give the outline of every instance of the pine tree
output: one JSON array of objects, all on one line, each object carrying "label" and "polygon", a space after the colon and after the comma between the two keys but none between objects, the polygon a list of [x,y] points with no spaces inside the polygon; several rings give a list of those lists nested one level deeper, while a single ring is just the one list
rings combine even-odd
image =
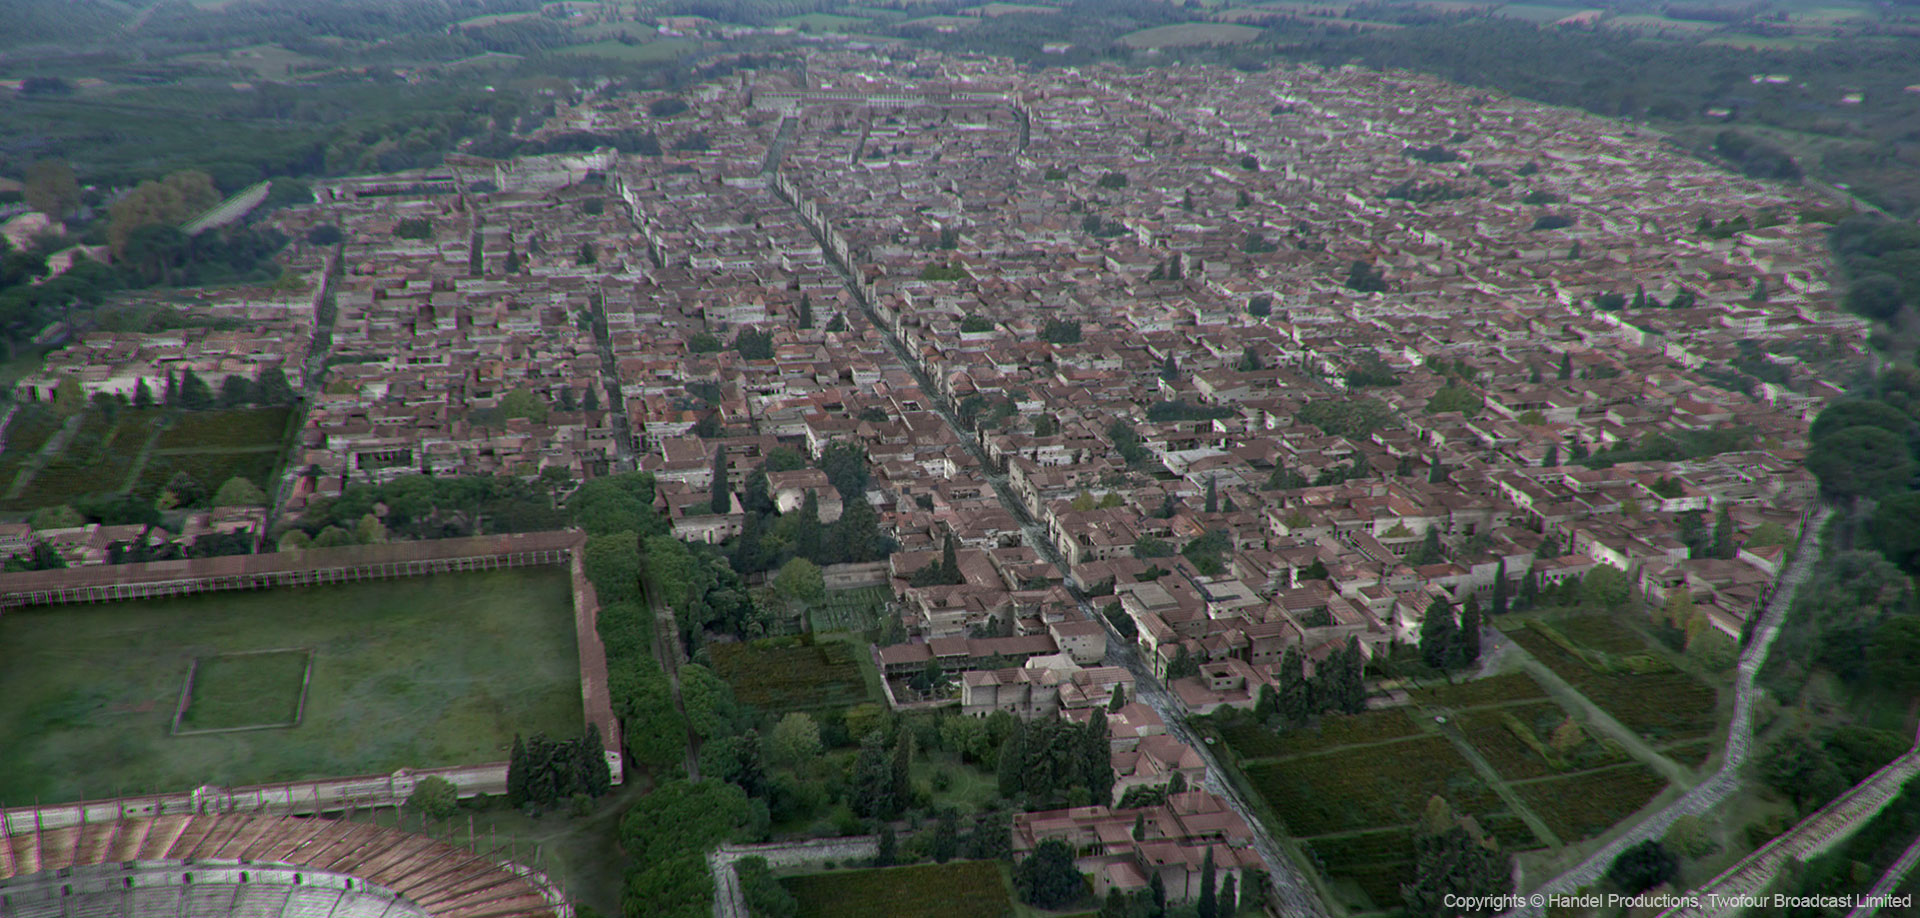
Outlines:
[{"label": "pine tree", "polygon": [[1425,612],[1420,631],[1419,649],[1423,660],[1427,665],[1436,669],[1445,669],[1450,661],[1450,652],[1454,644],[1457,628],[1451,604],[1445,596],[1436,596]]},{"label": "pine tree", "polygon": [[1216,888],[1216,871],[1213,854],[1213,848],[1210,843],[1204,852],[1201,874],[1201,884],[1197,904],[1196,918],[1217,918],[1218,899]]},{"label": "pine tree", "polygon": [[1506,565],[1503,557],[1498,563],[1496,571],[1496,580],[1493,588],[1491,613],[1496,617],[1505,615],[1509,610],[1509,590]]},{"label": "pine tree", "polygon": [[716,443],[714,447],[710,504],[710,508],[714,514],[725,514],[730,511],[732,503],[732,494],[728,481],[728,470],[727,451],[724,444]]}]

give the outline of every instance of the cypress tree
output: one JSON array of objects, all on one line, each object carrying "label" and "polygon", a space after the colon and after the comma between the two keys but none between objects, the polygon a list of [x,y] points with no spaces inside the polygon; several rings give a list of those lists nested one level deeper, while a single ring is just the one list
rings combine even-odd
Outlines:
[{"label": "cypress tree", "polygon": [[1114,779],[1111,760],[1110,729],[1105,711],[1095,708],[1082,734],[1081,750],[1081,767],[1083,782],[1088,789],[1095,805],[1111,805]]},{"label": "cypress tree", "polygon": [[1153,871],[1150,876],[1149,888],[1152,906],[1151,915],[1155,918],[1163,918],[1167,913],[1167,891],[1159,871]]},{"label": "cypress tree", "polygon": [[894,865],[897,861],[897,838],[894,829],[891,824],[885,824],[880,831],[874,863],[874,867],[886,867]]},{"label": "cypress tree", "polygon": [[957,546],[953,535],[950,530],[946,535],[943,545],[941,564],[946,583],[956,585],[964,583],[964,578],[958,566],[957,559]]},{"label": "cypress tree", "polygon": [[604,741],[597,724],[590,724],[582,744],[585,762],[585,782],[588,794],[596,798],[610,792],[612,778],[605,754]]},{"label": "cypress tree", "polygon": [[1279,673],[1280,687],[1278,702],[1278,712],[1286,726],[1297,728],[1305,724],[1312,716],[1312,699],[1304,672],[1304,661],[1298,647],[1288,647],[1283,655]]},{"label": "cypress tree", "polygon": [[1430,604],[1426,611],[1421,625],[1419,647],[1422,658],[1427,665],[1437,669],[1445,669],[1450,661],[1450,652],[1454,644],[1457,628],[1451,604],[1444,596],[1437,596]]},{"label": "cypress tree", "polygon": [[214,397],[210,386],[192,369],[187,369],[184,373],[179,387],[178,398],[180,407],[190,410],[205,410],[213,407]]},{"label": "cypress tree", "polygon": [[1719,559],[1732,559],[1736,553],[1733,539],[1729,505],[1723,504],[1716,513],[1715,523],[1712,532],[1710,551],[1711,557]]},{"label": "cypress tree", "polygon": [[510,805],[517,808],[527,803],[528,775],[528,765],[526,744],[520,735],[516,734],[510,755],[507,782],[507,792]]},{"label": "cypress tree", "polygon": [[1109,713],[1118,713],[1127,703],[1126,694],[1123,686],[1116,685],[1113,692],[1107,709]]},{"label": "cypress tree", "polygon": [[1024,724],[1016,724],[1002,744],[996,775],[999,793],[1004,798],[1013,799],[1021,789],[1026,754]]},{"label": "cypress tree", "polygon": [[133,402],[134,407],[143,409],[152,407],[154,403],[153,395],[150,387],[145,379],[141,378],[137,382]]},{"label": "cypress tree", "polygon": [[807,489],[801,509],[799,523],[795,530],[793,540],[794,554],[818,562],[822,554],[823,542],[823,527],[819,518],[819,506],[817,494],[811,489]]},{"label": "cypress tree", "polygon": [[1539,582],[1537,572],[1530,568],[1521,581],[1519,600],[1520,609],[1531,608],[1537,603],[1539,596]]},{"label": "cypress tree", "polygon": [[1204,852],[1201,876],[1201,884],[1197,905],[1197,918],[1217,918],[1218,897],[1216,891],[1216,871],[1213,854],[1213,848],[1210,843]]},{"label": "cypress tree", "polygon": [[1236,879],[1234,875],[1230,874],[1222,879],[1217,908],[1218,918],[1234,918],[1238,910]]},{"label": "cypress tree", "polygon": [[1561,380],[1570,380],[1572,377],[1572,370],[1570,352],[1562,354],[1557,377]]},{"label": "cypress tree", "polygon": [[1498,563],[1496,573],[1496,580],[1493,588],[1491,614],[1497,617],[1505,615],[1509,610],[1509,590],[1506,565],[1503,557]]},{"label": "cypress tree", "polygon": [[797,324],[799,329],[809,329],[813,327],[814,321],[810,296],[804,292],[797,311]]},{"label": "cypress tree", "polygon": [[1550,444],[1542,463],[1543,467],[1555,467],[1560,465],[1559,448],[1557,443],[1555,444]]},{"label": "cypress tree", "polygon": [[1460,628],[1457,639],[1456,665],[1463,666],[1472,664],[1479,659],[1481,651],[1481,641],[1480,630],[1482,623],[1482,615],[1476,595],[1470,594],[1460,615]]},{"label": "cypress tree", "polygon": [[1131,833],[1134,840],[1144,840],[1146,833],[1145,813],[1142,811],[1136,814],[1136,819]]},{"label": "cypress tree", "polygon": [[1218,512],[1219,505],[1216,478],[1210,475],[1207,481],[1207,488],[1205,498],[1204,512],[1211,514]]},{"label": "cypress tree", "polygon": [[714,514],[725,514],[730,511],[732,499],[728,479],[728,465],[725,445],[715,443],[712,467],[712,477],[710,507]]}]

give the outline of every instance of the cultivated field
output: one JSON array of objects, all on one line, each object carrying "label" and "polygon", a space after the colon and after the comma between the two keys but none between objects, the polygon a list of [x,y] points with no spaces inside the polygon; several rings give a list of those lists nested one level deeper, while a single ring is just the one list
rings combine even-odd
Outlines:
[{"label": "cultivated field", "polygon": [[1630,632],[1595,617],[1571,619],[1554,627],[1535,622],[1507,633],[1517,644],[1621,723],[1651,741],[1676,742],[1701,739],[1712,734],[1718,723],[1716,691],[1688,673],[1677,671],[1651,652],[1648,645]]},{"label": "cultivated field", "polygon": [[[290,410],[281,408],[176,413],[165,409],[120,410],[111,415],[89,407],[75,419],[60,417],[39,406],[27,406],[8,427],[5,454],[0,459],[0,510],[27,511],[62,504],[86,494],[130,491],[147,499],[155,496],[179,473],[186,473],[210,494],[232,477],[247,478],[264,490],[270,490],[282,450]],[[64,426],[72,429],[62,450],[45,458],[34,455]]]},{"label": "cultivated field", "polygon": [[799,918],[999,918],[1013,908],[996,861],[968,862],[835,872],[791,877],[780,880],[799,902]]},{"label": "cultivated field", "polygon": [[842,641],[814,641],[811,633],[795,637],[766,639],[749,643],[715,644],[708,649],[716,673],[732,685],[737,700],[773,713],[837,709],[880,699],[871,691],[858,656],[862,648]]},{"label": "cultivated field", "polygon": [[[1246,785],[1302,844],[1345,908],[1362,912],[1399,907],[1401,884],[1412,880],[1411,835],[1431,797],[1444,796],[1458,813],[1470,814],[1510,852],[1577,844],[1602,833],[1639,810],[1666,787],[1665,780],[1614,742],[1576,720],[1529,673],[1513,672],[1461,683],[1424,685],[1409,692],[1414,705],[1325,718],[1307,729],[1275,731],[1246,720],[1217,729]],[[1635,691],[1658,693],[1683,674],[1666,667],[1640,635],[1613,622],[1574,620],[1567,633],[1530,630],[1550,649],[1579,664],[1588,657],[1625,667],[1629,659],[1642,673],[1585,673],[1584,681],[1619,695],[1630,683],[1613,680],[1649,680]],[[1706,695],[1705,717],[1712,724],[1712,690],[1694,682]]]},{"label": "cultivated field", "polygon": [[[584,724],[568,575],[558,567],[432,576],[340,586],[208,594],[166,600],[15,610],[0,619],[0,802],[53,802],[122,793],[178,791],[204,784],[235,785],[503,760],[515,734],[578,735]],[[234,673],[236,684],[219,673],[220,655],[289,648],[310,650],[313,674],[299,727],[171,737],[168,731],[192,660],[213,657],[214,701],[229,708],[233,694],[269,674]],[[285,694],[275,691],[254,714],[278,717]],[[215,722],[244,715],[229,710]]]},{"label": "cultivated field", "polygon": [[1187,23],[1143,29],[1123,36],[1119,41],[1133,48],[1150,48],[1240,44],[1251,41],[1261,34],[1260,29],[1247,26],[1215,23]]}]

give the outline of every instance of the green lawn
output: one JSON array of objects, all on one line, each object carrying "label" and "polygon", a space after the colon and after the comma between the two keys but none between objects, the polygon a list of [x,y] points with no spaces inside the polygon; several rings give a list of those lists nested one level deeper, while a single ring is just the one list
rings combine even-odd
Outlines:
[{"label": "green lawn", "polygon": [[[120,792],[182,791],[206,783],[234,785],[504,760],[515,734],[577,735],[584,727],[568,575],[555,567],[424,577],[341,586],[207,594],[176,599],[10,611],[0,623],[0,802],[61,801]],[[168,731],[190,663],[194,658],[293,647],[312,650],[312,673],[303,722],[292,729],[172,737]]]},{"label": "green lawn", "polygon": [[200,659],[193,668],[189,700],[181,722],[181,730],[218,730],[293,723],[298,718],[311,655],[301,649],[217,655]]},{"label": "green lawn", "polygon": [[799,918],[1001,918],[1012,906],[996,861],[969,861],[891,868],[842,871],[791,877],[780,880],[799,902]]}]

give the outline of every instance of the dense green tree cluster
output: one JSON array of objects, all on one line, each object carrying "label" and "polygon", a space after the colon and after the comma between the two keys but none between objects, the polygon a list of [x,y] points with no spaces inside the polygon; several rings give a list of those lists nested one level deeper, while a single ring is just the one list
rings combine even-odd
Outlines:
[{"label": "dense green tree cluster", "polygon": [[1425,820],[1416,830],[1414,838],[1414,881],[1401,887],[1407,913],[1414,918],[1458,918],[1463,915],[1491,915],[1499,909],[1487,904],[1477,909],[1463,908],[1461,902],[1485,902],[1512,891],[1512,856],[1501,851],[1497,842],[1457,817],[1443,799],[1437,797],[1430,801]]},{"label": "dense green tree cluster", "polygon": [[1004,728],[1006,735],[999,749],[997,777],[1000,796],[1024,801],[1028,809],[1044,809],[1064,805],[1111,804],[1113,779],[1110,755],[1110,736],[1105,712],[1097,710],[1086,725],[1050,718],[1014,722]]},{"label": "dense green tree cluster", "polygon": [[1356,642],[1350,640],[1317,665],[1311,679],[1304,674],[1304,659],[1297,648],[1287,648],[1276,674],[1277,687],[1263,686],[1253,709],[1252,717],[1263,725],[1280,729],[1297,729],[1307,726],[1317,717],[1328,713],[1355,714],[1366,710],[1366,691],[1364,683],[1365,656]]},{"label": "dense green tree cluster", "polygon": [[604,745],[597,725],[590,725],[585,734],[577,739],[555,740],[537,733],[528,741],[516,736],[509,759],[507,789],[509,803],[516,807],[528,804],[550,807],[579,795],[599,798],[611,789],[611,776],[604,753]]}]

